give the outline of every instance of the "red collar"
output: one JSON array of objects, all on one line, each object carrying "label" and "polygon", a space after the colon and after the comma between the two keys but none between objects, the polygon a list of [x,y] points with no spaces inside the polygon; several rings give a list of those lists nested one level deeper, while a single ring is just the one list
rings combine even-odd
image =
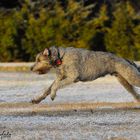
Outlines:
[{"label": "red collar", "polygon": [[60,66],[62,64],[62,60],[60,58],[56,60],[55,59],[55,64],[56,66]]}]

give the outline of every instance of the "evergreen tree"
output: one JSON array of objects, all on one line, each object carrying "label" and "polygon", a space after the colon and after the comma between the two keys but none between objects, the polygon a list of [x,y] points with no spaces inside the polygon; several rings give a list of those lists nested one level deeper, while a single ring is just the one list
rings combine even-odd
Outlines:
[{"label": "evergreen tree", "polygon": [[[31,60],[33,59],[37,52],[41,51],[42,50],[47,47],[54,45],[66,47],[68,46],[79,47],[88,47],[87,42],[83,41],[82,41],[84,32],[82,30],[84,26],[86,28],[87,21],[88,23],[87,18],[90,12],[90,10],[92,6],[84,7],[81,3],[73,1],[69,1],[67,6],[65,10],[62,6],[61,3],[58,2],[54,4],[51,8],[49,6],[46,10],[46,8],[40,8],[40,10],[38,13],[38,18],[35,17],[33,13],[30,13],[28,19],[28,25],[23,42],[24,46],[26,46],[27,53],[28,52],[31,56]],[[90,31],[91,29],[88,25],[87,30]],[[78,43],[81,41],[82,43]],[[88,36],[88,31],[87,34]]]},{"label": "evergreen tree", "polygon": [[0,23],[0,49],[1,47],[0,52],[0,61],[7,61],[11,60],[12,57],[14,53],[14,51],[16,47],[15,40],[14,38],[17,34],[16,27],[15,25],[13,13],[9,13],[6,17],[4,14],[5,13],[0,12],[0,20],[1,18]]},{"label": "evergreen tree", "polygon": [[117,5],[116,10],[113,12],[114,20],[113,20],[111,28],[108,28],[108,32],[107,33],[105,39],[106,46],[108,51],[118,54],[120,56],[125,57],[123,58],[135,59],[135,52],[136,50],[134,44],[134,35],[133,31],[134,25],[133,20],[135,13],[133,8],[129,2],[121,2],[121,3]]},{"label": "evergreen tree", "polygon": [[[89,43],[86,45],[89,45],[90,49],[97,51],[106,51],[106,49],[104,43],[104,33],[105,35],[107,24],[108,26],[109,19],[107,11],[107,6],[104,4],[103,4],[100,9],[99,12],[95,18],[93,18],[91,22],[92,22],[92,27],[91,29],[93,30],[89,30],[91,31],[86,34],[90,35],[91,35],[91,39],[90,37],[87,43]],[[86,36],[88,35],[84,35]]]},{"label": "evergreen tree", "polygon": [[2,11],[0,13],[0,48],[0,52],[2,55],[0,57],[0,61],[15,61],[28,60],[28,55],[27,57],[26,51],[23,45],[22,44],[22,39],[24,38],[26,21],[26,14],[28,13],[27,6],[26,9],[23,5],[23,9],[22,7],[21,11],[14,10],[9,12],[10,13],[6,14]]},{"label": "evergreen tree", "polygon": [[135,27],[134,30],[135,35],[134,40],[135,40],[134,44],[136,49],[135,54],[135,58],[136,60],[140,60],[140,25],[139,25]]}]

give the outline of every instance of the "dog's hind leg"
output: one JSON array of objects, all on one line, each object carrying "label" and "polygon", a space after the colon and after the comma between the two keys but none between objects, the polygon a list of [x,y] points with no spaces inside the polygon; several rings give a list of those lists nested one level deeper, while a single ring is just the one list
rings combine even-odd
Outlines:
[{"label": "dog's hind leg", "polygon": [[138,101],[140,101],[140,95],[137,93],[132,85],[128,83],[128,81],[119,74],[115,75],[120,83],[122,84],[120,85],[124,85],[123,86],[128,92],[132,94],[134,98]]}]

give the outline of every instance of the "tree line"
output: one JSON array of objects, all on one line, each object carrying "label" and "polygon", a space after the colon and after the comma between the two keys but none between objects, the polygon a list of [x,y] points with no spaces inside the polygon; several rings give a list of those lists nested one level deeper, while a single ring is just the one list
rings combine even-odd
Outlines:
[{"label": "tree line", "polygon": [[108,51],[116,54],[127,59],[140,60],[140,15],[137,11],[133,4],[129,1],[121,1],[117,2],[111,7],[105,3],[102,3],[100,7],[96,8],[98,3],[93,3],[87,4],[83,3],[83,0],[75,1],[77,0],[68,0],[64,3],[59,0],[52,3],[48,3],[46,6],[44,3],[36,4],[31,3],[30,0],[24,0],[20,6],[11,10],[6,10],[0,9],[0,62],[10,61],[33,61],[37,53],[41,51],[45,48],[53,45],[65,47],[69,47],[72,46],[78,48],[84,48],[97,51]]}]

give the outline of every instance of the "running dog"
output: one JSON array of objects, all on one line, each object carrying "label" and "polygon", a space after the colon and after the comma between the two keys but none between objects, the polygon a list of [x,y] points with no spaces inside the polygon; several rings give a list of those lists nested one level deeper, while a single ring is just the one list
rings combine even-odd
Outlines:
[{"label": "running dog", "polygon": [[118,80],[124,87],[128,92],[130,92],[137,101],[140,101],[140,96],[135,90],[133,86],[135,86],[140,87],[140,69],[135,63],[125,59],[118,57],[114,54],[105,52],[91,51],[83,49],[70,47],[68,48],[64,48],[58,47],[52,46],[54,47],[47,48],[42,52],[37,55],[35,64],[31,67],[32,72],[36,72],[39,74],[46,74],[51,68],[55,68],[56,70],[57,77],[56,79],[48,89],[41,95],[37,97],[32,100],[32,103],[39,103],[49,95],[53,101],[55,99],[57,90],[66,86],[67,85],[78,82],[79,81],[90,81],[106,75],[109,74],[116,77]]}]

